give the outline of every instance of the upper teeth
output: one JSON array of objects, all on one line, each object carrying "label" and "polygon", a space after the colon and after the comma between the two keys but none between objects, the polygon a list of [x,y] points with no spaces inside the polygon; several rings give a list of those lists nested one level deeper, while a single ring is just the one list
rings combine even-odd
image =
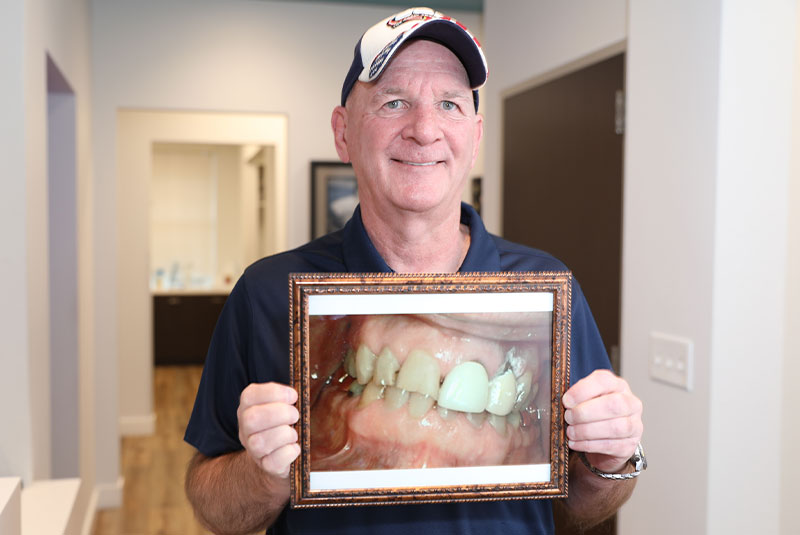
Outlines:
[{"label": "upper teeth", "polygon": [[437,399],[439,392],[439,383],[440,373],[438,361],[426,352],[421,350],[412,350],[407,356],[397,375],[396,386],[410,392],[417,392],[428,396]]},{"label": "upper teeth", "polygon": [[[517,415],[510,425],[519,425],[518,413],[536,393],[537,387],[530,369],[536,369],[536,364],[528,363],[529,368],[518,377],[515,372],[522,371],[522,367],[518,361],[512,367],[508,361],[491,381],[485,367],[477,361],[468,361],[457,364],[439,384],[441,373],[438,360],[426,351],[417,349],[409,352],[401,365],[389,347],[384,347],[378,356],[365,344],[361,344],[357,351],[348,351],[345,360],[345,371],[356,378],[358,384],[368,386],[361,395],[360,407],[384,397],[389,406],[396,409],[409,403],[409,413],[419,419],[433,407],[435,400],[440,414],[455,411],[476,415],[485,412],[500,417]],[[500,433],[499,423],[493,422]],[[472,423],[483,423],[477,420]]]},{"label": "upper teeth", "polygon": [[483,412],[486,408],[488,397],[488,390],[489,384],[487,372],[483,366],[477,362],[469,361],[456,365],[446,377],[440,390],[439,405],[447,409],[456,410],[464,412],[475,413]]},{"label": "upper teeth", "polygon": [[434,161],[428,162],[418,162],[404,161],[402,162],[409,165],[418,166],[429,166],[434,165],[438,162]]},{"label": "upper teeth", "polygon": [[399,362],[388,347],[385,347],[377,358],[375,368],[375,374],[372,380],[384,386],[390,386],[394,385],[396,375],[400,366]]},{"label": "upper teeth", "polygon": [[494,378],[488,385],[488,399],[486,409],[487,412],[501,416],[510,413],[516,401],[517,395],[517,382],[512,371],[508,369],[506,372]]}]

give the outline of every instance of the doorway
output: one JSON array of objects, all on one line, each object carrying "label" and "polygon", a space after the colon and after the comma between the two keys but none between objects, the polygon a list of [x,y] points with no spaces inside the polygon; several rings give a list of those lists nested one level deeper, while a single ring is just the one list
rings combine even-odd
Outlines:
[{"label": "doorway", "polygon": [[76,114],[74,91],[48,54],[47,59],[47,121],[48,239],[50,322],[50,419],[51,423],[50,478],[79,477],[79,415],[78,284]]},{"label": "doorway", "polygon": [[[117,114],[117,212],[119,248],[117,262],[118,355],[120,431],[122,435],[152,434],[155,429],[153,394],[154,353],[153,348],[153,296],[150,285],[154,278],[150,261],[152,254],[150,242],[153,153],[154,147],[203,146],[204,151],[209,147],[233,146],[242,147],[237,156],[243,162],[252,160],[262,147],[271,147],[272,163],[268,176],[274,181],[268,212],[274,223],[269,241],[275,252],[286,248],[287,206],[287,143],[288,117],[278,114],[224,113],[145,110],[119,110]],[[256,238],[257,204],[257,168],[248,163],[246,175],[247,188],[240,188],[241,198],[248,203],[238,224],[229,219],[230,234],[240,239],[249,236],[243,249],[241,267],[246,265],[247,256],[260,251]],[[225,206],[233,205],[233,199],[227,199]],[[224,271],[228,263],[218,263]]]},{"label": "doorway", "polygon": [[504,157],[503,226],[505,238],[547,251],[566,263],[576,276],[591,307],[609,354],[615,354],[619,341],[622,205],[623,126],[618,117],[624,82],[624,55],[620,54],[507,98],[504,103]]},{"label": "doorway", "polygon": [[[506,97],[503,104],[504,135],[503,176],[503,226],[504,238],[549,252],[561,260],[572,270],[588,301],[616,372],[620,371],[619,353],[624,119],[624,53],[611,57]],[[615,532],[615,519],[585,533],[600,535]],[[557,534],[573,533],[557,513]]]}]

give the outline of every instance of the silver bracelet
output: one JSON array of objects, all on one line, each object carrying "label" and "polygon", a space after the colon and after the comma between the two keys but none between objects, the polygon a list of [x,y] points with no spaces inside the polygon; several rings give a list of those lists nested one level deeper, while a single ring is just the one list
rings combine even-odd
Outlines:
[{"label": "silver bracelet", "polygon": [[602,478],[613,480],[626,480],[633,479],[639,476],[641,472],[647,468],[647,462],[642,445],[639,442],[633,455],[628,461],[634,468],[634,472],[620,474],[603,472],[591,465],[586,457],[585,453],[581,451],[577,452],[579,457],[588,470]]}]

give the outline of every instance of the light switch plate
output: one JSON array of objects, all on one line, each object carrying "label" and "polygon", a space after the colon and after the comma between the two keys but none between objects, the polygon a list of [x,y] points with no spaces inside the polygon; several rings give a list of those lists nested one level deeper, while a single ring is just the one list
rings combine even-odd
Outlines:
[{"label": "light switch plate", "polygon": [[657,332],[650,332],[649,367],[651,378],[664,383],[691,391],[693,387],[693,342],[689,339]]}]

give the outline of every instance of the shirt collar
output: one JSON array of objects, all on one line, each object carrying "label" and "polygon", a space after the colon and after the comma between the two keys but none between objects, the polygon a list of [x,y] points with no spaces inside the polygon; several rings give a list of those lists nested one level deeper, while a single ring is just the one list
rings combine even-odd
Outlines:
[{"label": "shirt collar", "polygon": [[[392,271],[378,252],[367,233],[361,215],[360,206],[358,206],[352,217],[344,227],[343,254],[344,262],[348,272],[357,273],[388,272]],[[459,271],[464,272],[491,271],[500,271],[499,253],[491,236],[486,230],[479,216],[472,206],[461,202],[461,223],[467,225],[470,230],[470,247]]]}]

